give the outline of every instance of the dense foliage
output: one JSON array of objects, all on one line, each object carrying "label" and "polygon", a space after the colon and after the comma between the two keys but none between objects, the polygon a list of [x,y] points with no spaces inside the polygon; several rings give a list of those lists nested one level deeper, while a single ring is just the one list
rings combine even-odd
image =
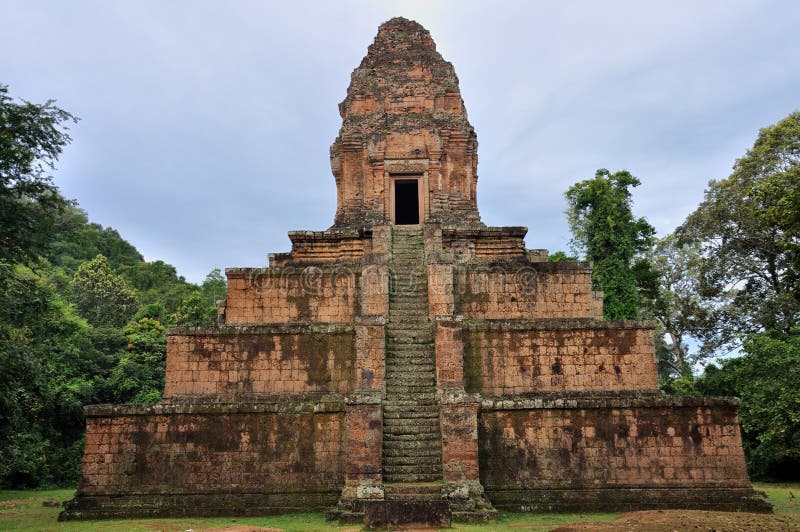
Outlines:
[{"label": "dense foliage", "polygon": [[171,266],[160,261],[148,262],[113,229],[90,223],[85,213],[60,195],[49,173],[62,149],[70,140],[63,125],[76,119],[50,102],[41,105],[14,102],[0,84],[0,487],[25,487],[75,484],[79,470],[84,428],[82,409],[85,404],[116,402],[151,402],[159,400],[163,390],[166,328],[176,324],[197,325],[210,323],[216,316],[215,300],[225,297],[225,280],[216,269],[200,287],[186,282]]},{"label": "dense foliage", "polygon": [[705,330],[704,341],[715,347],[728,346],[738,347],[748,334],[766,331],[788,333],[797,325],[800,314],[800,112],[790,115],[776,124],[761,130],[753,147],[734,165],[732,174],[726,179],[710,182],[704,200],[677,231],[682,242],[698,242],[701,248],[701,294],[716,309],[715,327]]},{"label": "dense foliage", "polygon": [[585,254],[586,259],[593,263],[592,277],[594,289],[604,292],[604,315],[606,319],[632,319],[639,316],[640,300],[640,290],[649,288],[654,278],[648,263],[637,257],[648,248],[655,229],[643,218],[635,218],[632,212],[630,188],[638,186],[641,182],[625,170],[611,174],[608,170],[599,169],[594,178],[575,184],[566,191],[568,221],[573,234],[573,247]]},{"label": "dense foliage", "polygon": [[[761,130],[752,148],[735,163],[730,177],[709,183],[704,200],[672,236],[649,242],[652,230],[645,220],[631,217],[629,187],[640,183],[626,172],[611,175],[603,170],[593,179],[574,184],[567,192],[569,219],[575,243],[595,265],[595,285],[606,292],[605,317],[633,317],[636,304],[642,316],[657,321],[656,358],[663,389],[669,393],[739,396],[742,401],[740,413],[744,446],[752,477],[762,479],[800,479],[800,260],[800,112],[795,112],[776,124]],[[710,359],[717,359],[699,377],[694,374]]]},{"label": "dense foliage", "polygon": [[48,230],[52,225],[54,217],[67,203],[58,193],[50,173],[63,148],[70,140],[65,124],[77,120],[72,115],[54,105],[53,100],[40,105],[24,101],[16,102],[8,94],[8,87],[0,83],[0,261],[13,261],[33,258],[46,246]]}]

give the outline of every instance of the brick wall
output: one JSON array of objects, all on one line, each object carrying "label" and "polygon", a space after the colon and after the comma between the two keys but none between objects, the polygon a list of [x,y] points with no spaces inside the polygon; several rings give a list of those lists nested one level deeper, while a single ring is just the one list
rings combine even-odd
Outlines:
[{"label": "brick wall", "polygon": [[292,242],[291,260],[301,262],[321,262],[337,260],[352,260],[360,258],[372,252],[372,239],[359,235],[358,231],[291,231],[288,236]]},{"label": "brick wall", "polygon": [[499,259],[525,256],[525,249],[524,238],[527,232],[527,227],[482,227],[470,229],[463,227],[448,227],[442,231],[442,245],[444,250],[452,253],[461,260],[482,259]]},{"label": "brick wall", "polygon": [[481,479],[487,490],[601,488],[642,486],[650,488],[676,486],[699,488],[704,486],[749,487],[736,412],[737,401],[729,399],[654,397],[635,399],[555,399],[548,401],[523,400],[496,402],[484,400],[479,418],[480,464]]},{"label": "brick wall", "polygon": [[233,324],[311,322],[316,323],[339,323],[352,321],[358,312],[358,283],[361,269],[352,263],[338,263],[334,265],[258,269],[254,268],[227,269],[228,291],[226,314],[226,323]]},{"label": "brick wall", "polygon": [[593,320],[505,320],[490,322],[464,322],[464,365],[466,390],[491,395],[500,395],[533,392],[610,390],[656,390],[658,386],[653,349],[653,329],[645,322],[604,322]]},{"label": "brick wall", "polygon": [[533,263],[526,260],[482,262],[455,265],[454,275],[455,312],[469,318],[488,319],[540,318],[592,318],[591,271],[587,263],[578,262],[542,263]]},{"label": "brick wall", "polygon": [[164,397],[167,402],[181,396],[207,397],[216,395],[215,400],[263,395],[314,392],[335,392],[346,393],[356,388],[355,361],[355,333],[352,325],[272,325],[268,326],[236,326],[171,329],[168,336],[166,374]]},{"label": "brick wall", "polygon": [[329,492],[336,495],[343,484],[344,458],[341,445],[344,423],[343,403],[279,402],[242,405],[183,405],[121,406],[101,405],[86,408],[87,428],[82,474],[78,490],[80,496],[153,493],[176,494]]}]

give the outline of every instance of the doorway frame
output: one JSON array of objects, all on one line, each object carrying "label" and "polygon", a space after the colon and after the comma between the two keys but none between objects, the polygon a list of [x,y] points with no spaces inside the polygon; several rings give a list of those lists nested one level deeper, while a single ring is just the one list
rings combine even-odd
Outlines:
[{"label": "doorway frame", "polygon": [[[418,199],[418,225],[423,223],[425,208],[424,202],[425,194],[423,193],[424,175],[419,173],[402,174],[398,173],[389,175],[390,190],[389,207],[390,219],[393,225],[397,225],[396,218],[396,183],[401,182],[416,182],[417,187]],[[416,225],[414,224],[402,224],[405,225]]]}]

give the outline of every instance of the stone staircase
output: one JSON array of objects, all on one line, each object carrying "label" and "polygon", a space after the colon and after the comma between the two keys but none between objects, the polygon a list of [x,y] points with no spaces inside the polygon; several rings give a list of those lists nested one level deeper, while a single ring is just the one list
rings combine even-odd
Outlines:
[{"label": "stone staircase", "polygon": [[427,274],[424,259],[424,242],[421,228],[417,226],[395,226],[392,233],[392,254],[391,269],[393,273],[389,299],[389,317],[386,329],[386,396],[383,407],[383,482],[388,484],[386,498],[423,499],[440,498],[440,489],[425,483],[440,482],[442,478],[441,452],[442,448],[439,421],[439,407],[436,399],[435,358],[433,327],[428,318]]}]

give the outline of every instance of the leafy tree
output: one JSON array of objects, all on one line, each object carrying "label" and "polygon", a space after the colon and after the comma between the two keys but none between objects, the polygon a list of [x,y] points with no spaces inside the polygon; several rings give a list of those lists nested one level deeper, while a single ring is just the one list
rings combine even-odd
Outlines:
[{"label": "leafy tree", "polygon": [[84,424],[82,414],[83,405],[99,401],[100,382],[115,362],[93,344],[92,328],[72,310],[47,283],[45,279],[23,265],[0,265],[0,384],[0,486],[64,485],[75,481],[78,470]]},{"label": "leafy tree", "polygon": [[713,365],[707,367],[704,376],[696,381],[696,390],[707,395],[735,395],[741,397],[740,417],[746,454],[751,474],[754,478],[779,480],[796,479],[800,474],[800,387],[796,386],[800,378],[800,330],[794,329],[787,334],[779,333],[759,333],[749,336],[743,345],[744,355],[736,358],[724,360],[719,368]]},{"label": "leafy tree", "polygon": [[85,211],[76,206],[69,206],[55,217],[53,230],[43,255],[55,266],[62,269],[71,277],[81,264],[99,255],[106,256],[112,268],[133,267],[145,261],[135,247],[123,239],[116,230],[90,222]]},{"label": "leafy tree", "polygon": [[143,304],[158,303],[163,304],[167,312],[172,313],[176,311],[183,300],[188,298],[197,287],[187,282],[183,277],[178,275],[176,270],[173,266],[158,260],[151,262],[141,262],[131,265],[123,265],[119,270],[120,274],[127,279],[131,286],[137,290],[139,301]]},{"label": "leafy tree", "polygon": [[774,125],[761,130],[752,148],[734,165],[732,174],[726,179],[709,183],[704,200],[677,231],[683,242],[700,242],[702,258],[700,294],[716,306],[719,320],[706,333],[709,346],[738,345],[750,333],[769,331],[787,333],[797,326],[800,313],[800,205],[798,200],[800,176],[800,113],[795,112]]},{"label": "leafy tree", "polygon": [[645,314],[655,320],[658,324],[657,335],[658,340],[657,359],[662,378],[683,377],[691,382],[693,366],[711,354],[697,349],[691,350],[687,341],[696,339],[714,323],[715,317],[713,310],[699,295],[701,258],[699,244],[695,243],[680,244],[676,236],[670,235],[655,242],[653,248],[647,252],[648,260],[657,274],[657,289],[651,298],[643,298]]},{"label": "leafy tree", "polygon": [[93,326],[111,326],[122,327],[136,311],[137,307],[135,291],[128,287],[127,283],[119,276],[114,273],[106,257],[100,255],[80,266],[74,276],[70,286],[70,298],[81,316],[87,319]]},{"label": "leafy tree", "polygon": [[215,268],[208,274],[201,286],[201,291],[210,303],[215,304],[217,301],[225,299],[227,295],[227,286],[226,279],[219,268]]},{"label": "leafy tree", "polygon": [[25,101],[16,102],[8,94],[8,86],[0,84],[0,260],[13,262],[33,259],[45,246],[54,217],[67,203],[58,193],[50,173],[64,146],[70,142],[66,123],[78,121],[74,116],[54,105],[54,101],[50,100],[41,105]]},{"label": "leafy tree", "polygon": [[576,256],[569,255],[563,251],[557,251],[548,256],[548,262],[561,262],[576,261],[578,260]]},{"label": "leafy tree", "polygon": [[115,393],[115,402],[124,402],[145,403],[156,402],[160,400],[164,384],[165,370],[166,344],[165,327],[156,320],[145,317],[126,326],[123,331],[128,341],[128,353],[122,357],[117,366],[113,371],[110,380]]},{"label": "leafy tree", "polygon": [[609,319],[630,319],[638,317],[639,301],[639,290],[647,288],[653,290],[652,283],[655,277],[646,262],[637,256],[648,248],[654,229],[644,218],[635,218],[632,213],[630,188],[640,185],[639,180],[625,170],[611,174],[608,170],[599,169],[594,178],[577,183],[568,189],[565,195],[568,203],[567,214],[573,237],[573,246],[584,253],[587,259],[593,262],[593,288],[604,291],[604,318]]},{"label": "leafy tree", "polygon": [[209,303],[208,298],[199,291],[195,291],[190,297],[183,301],[180,307],[173,316],[173,322],[179,326],[203,326],[214,325],[216,322],[217,310],[215,306]]}]

